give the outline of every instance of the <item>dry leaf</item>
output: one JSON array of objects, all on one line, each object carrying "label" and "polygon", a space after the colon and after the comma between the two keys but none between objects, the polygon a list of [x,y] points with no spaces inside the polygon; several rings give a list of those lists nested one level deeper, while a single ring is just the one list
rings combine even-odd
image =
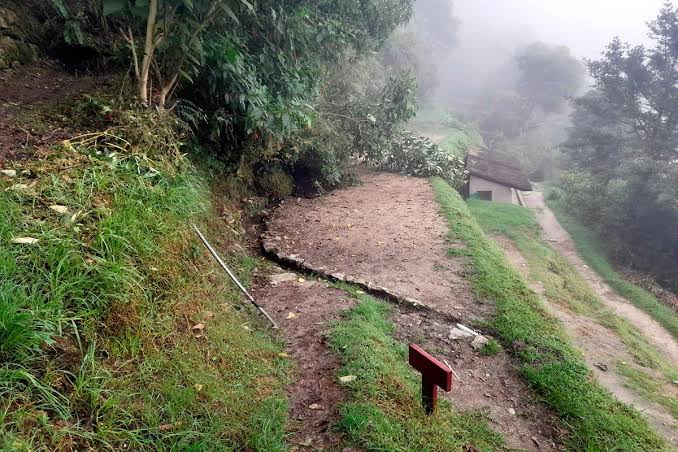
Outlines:
[{"label": "dry leaf", "polygon": [[0,170],[0,174],[1,173],[9,177],[16,177],[16,173],[17,174],[15,170]]},{"label": "dry leaf", "polygon": [[355,381],[357,378],[357,376],[353,375],[347,375],[339,378],[340,382],[343,383],[349,383]]},{"label": "dry leaf", "polygon": [[52,205],[48,207],[54,211],[61,214],[66,214],[64,213],[68,212],[68,208],[66,206],[60,205]]},{"label": "dry leaf", "polygon": [[287,319],[291,319],[296,317],[296,314],[293,312],[289,312],[286,318]]},{"label": "dry leaf", "polygon": [[312,404],[307,407],[312,410],[318,410],[322,409],[322,406],[316,403]]},{"label": "dry leaf", "polygon": [[356,294],[360,295],[365,294],[365,292],[360,290],[358,290],[357,289]]},{"label": "dry leaf", "polygon": [[192,331],[197,332],[202,331],[205,327],[204,323],[199,323],[195,325],[191,328]]},{"label": "dry leaf", "polygon": [[18,237],[14,239],[13,238],[12,242],[18,244],[35,244],[39,242],[39,239],[31,237]]},{"label": "dry leaf", "polygon": [[299,279],[298,277],[298,282],[300,283],[304,283],[305,281],[305,279],[300,277]]},{"label": "dry leaf", "polygon": [[204,386],[201,384],[195,384],[194,387],[197,392],[200,392],[203,388]]},{"label": "dry leaf", "polygon": [[283,352],[279,353],[278,356],[282,358],[286,358],[290,356],[287,353]]}]

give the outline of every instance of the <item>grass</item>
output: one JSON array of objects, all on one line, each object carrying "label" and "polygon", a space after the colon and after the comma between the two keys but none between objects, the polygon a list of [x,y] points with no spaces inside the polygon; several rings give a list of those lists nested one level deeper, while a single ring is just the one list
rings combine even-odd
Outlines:
[{"label": "grass", "polygon": [[528,382],[571,428],[570,447],[575,450],[642,450],[667,448],[662,439],[649,428],[645,420],[634,410],[618,401],[596,383],[578,351],[573,347],[557,320],[550,316],[535,293],[530,290],[520,276],[505,259],[503,252],[484,233],[459,195],[442,180],[435,178],[432,184],[442,211],[449,224],[449,237],[452,242],[464,241],[470,262],[470,277],[475,295],[494,301],[497,311],[491,323],[504,347],[521,361],[521,373]]},{"label": "grass", "polygon": [[485,232],[506,236],[515,244],[528,263],[531,279],[541,284],[544,289],[544,295],[553,302],[559,303],[576,313],[588,316],[617,333],[639,364],[651,368],[659,368],[675,379],[678,371],[669,366],[653,346],[649,344],[640,332],[626,320],[618,316],[604,305],[571,264],[563,257],[540,239],[540,228],[536,221],[534,211],[510,204],[493,203],[471,198],[468,203],[469,208]]},{"label": "grass", "polygon": [[572,238],[580,255],[589,266],[611,287],[618,293],[651,316],[667,330],[674,338],[678,339],[678,317],[672,309],[662,303],[652,294],[646,290],[626,280],[618,274],[605,256],[603,242],[599,236],[594,232],[580,224],[577,220],[567,213],[559,201],[550,199],[548,190],[545,197],[548,206],[552,209],[561,225],[565,228]]},{"label": "grass", "polygon": [[[270,337],[252,310],[243,306],[239,294],[211,260],[190,229],[190,223],[198,220],[220,248],[234,241],[234,234],[216,212],[214,202],[225,194],[212,194],[205,173],[184,159],[176,163],[150,158],[138,149],[125,153],[94,153],[90,148],[76,146],[45,154],[18,167],[19,178],[0,177],[0,363],[0,446],[12,450],[124,449],[139,450],[283,450],[287,405],[284,387],[288,379],[289,363],[279,356],[283,345]],[[227,259],[245,281],[257,261],[246,256],[228,253]],[[13,243],[20,236],[38,239],[34,244]],[[206,326],[196,334],[190,328],[200,322]]]},{"label": "grass", "polygon": [[408,124],[409,127],[421,134],[435,134],[443,137],[438,143],[441,148],[454,155],[463,158],[469,146],[482,146],[483,140],[475,128],[463,123],[450,113],[438,108],[423,108],[418,112],[416,117]]},{"label": "grass", "polygon": [[345,312],[342,319],[333,325],[330,338],[330,345],[341,358],[342,364],[339,375],[354,375],[358,378],[347,385],[348,396],[341,408],[341,419],[338,426],[355,446],[371,450],[406,451],[438,451],[461,450],[464,445],[471,444],[480,450],[494,450],[502,448],[504,443],[501,437],[490,429],[482,415],[476,412],[458,412],[447,400],[440,400],[435,414],[429,417],[425,414],[421,405],[420,380],[407,364],[407,347],[393,338],[394,327],[389,320],[390,305],[364,294],[360,294],[348,285],[341,286],[360,300],[357,306]]}]

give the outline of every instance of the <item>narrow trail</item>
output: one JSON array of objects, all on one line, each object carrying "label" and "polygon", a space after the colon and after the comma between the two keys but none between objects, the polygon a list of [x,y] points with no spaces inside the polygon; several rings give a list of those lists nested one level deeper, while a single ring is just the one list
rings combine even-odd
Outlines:
[{"label": "narrow trail", "polygon": [[252,293],[279,325],[282,336],[286,344],[285,351],[296,364],[293,381],[288,390],[290,408],[287,428],[291,435],[287,440],[294,450],[333,450],[342,444],[342,436],[332,428],[339,419],[339,405],[344,399],[344,392],[337,380],[337,374],[340,364],[336,356],[325,345],[331,322],[339,319],[340,312],[353,306],[357,302],[342,291],[328,287],[326,283],[305,279],[294,273],[287,273],[282,270],[265,278],[258,278]]},{"label": "narrow trail", "polygon": [[[530,279],[527,261],[511,240],[502,236],[495,236],[494,240],[503,248],[509,261],[530,285],[532,289],[542,297],[544,304],[554,316],[560,320],[568,334],[583,355],[586,362],[600,383],[621,401],[634,407],[644,415],[655,430],[674,446],[678,446],[678,421],[662,406],[643,397],[625,384],[625,378],[616,372],[616,363],[625,362],[633,366],[634,358],[627,350],[625,345],[615,333],[591,318],[573,313],[564,307],[549,301],[544,295],[544,287]],[[673,390],[675,397],[678,391],[670,387],[666,390]],[[651,372],[653,369],[644,369]]]},{"label": "narrow trail", "polygon": [[543,230],[543,238],[549,242],[553,248],[566,258],[577,270],[602,301],[618,315],[626,319],[639,329],[642,333],[668,361],[674,364],[678,363],[678,343],[671,334],[649,315],[616,293],[612,288],[608,286],[598,274],[585,263],[578,253],[574,242],[545,203],[542,192],[536,191],[523,195],[527,207],[535,210],[538,222]]},{"label": "narrow trail", "polygon": [[[396,337],[404,343],[415,342],[437,356],[449,362],[458,375],[451,393],[446,394],[459,410],[479,410],[485,414],[491,426],[502,434],[510,447],[531,450],[561,450],[564,431],[560,429],[557,416],[538,400],[519,374],[519,365],[504,350],[494,356],[482,356],[471,345],[471,339],[449,336],[454,323],[450,318],[459,319],[469,325],[477,325],[493,313],[493,302],[475,298],[465,277],[466,259],[448,255],[447,224],[439,212],[429,180],[365,171],[361,175],[362,185],[342,189],[315,199],[288,199],[269,217],[263,241],[276,250],[276,255],[309,271],[331,275],[350,282],[360,282],[369,287],[382,287],[403,297],[416,298],[417,304],[398,304],[393,311]],[[317,319],[326,322],[342,304],[322,297],[296,297],[288,283],[268,292],[266,306],[278,320],[285,335],[292,338],[290,352],[295,357],[306,352],[293,350],[307,339],[296,338],[299,334],[315,341],[317,336],[304,330]],[[303,357],[299,367],[303,375],[315,375],[325,358],[318,364]],[[281,316],[293,306],[307,311],[288,322]],[[327,348],[312,351],[325,357]],[[301,406],[314,399],[307,397]],[[295,320],[305,326],[295,326]],[[314,435],[308,431],[300,435]],[[293,330],[286,331],[289,323]]]}]

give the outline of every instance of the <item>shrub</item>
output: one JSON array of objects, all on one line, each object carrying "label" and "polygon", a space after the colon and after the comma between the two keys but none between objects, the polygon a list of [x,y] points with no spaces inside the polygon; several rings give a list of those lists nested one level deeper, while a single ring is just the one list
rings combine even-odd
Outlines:
[{"label": "shrub", "polygon": [[461,187],[466,181],[468,174],[462,159],[444,150],[439,146],[435,144],[428,138],[416,135],[405,130],[399,134],[392,146],[391,152],[385,155],[381,161],[377,162],[377,166],[388,171],[400,172],[407,175],[424,177],[435,176],[441,177],[457,189]]}]

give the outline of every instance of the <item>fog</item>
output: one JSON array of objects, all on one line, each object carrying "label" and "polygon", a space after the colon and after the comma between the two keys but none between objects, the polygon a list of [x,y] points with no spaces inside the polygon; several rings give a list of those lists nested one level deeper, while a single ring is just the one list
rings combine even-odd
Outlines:
[{"label": "fog", "polygon": [[615,35],[635,45],[648,43],[646,22],[654,18],[663,4],[663,0],[635,0],[631,1],[599,0],[572,0],[568,1],[546,0],[453,0],[454,15],[459,19],[458,40],[456,47],[438,68],[441,81],[438,96],[445,103],[454,100],[460,109],[471,98],[476,97],[488,84],[496,85],[504,72],[504,76],[509,76],[508,64],[518,48],[534,41],[542,41],[548,44],[567,46],[578,59],[596,59]]}]

